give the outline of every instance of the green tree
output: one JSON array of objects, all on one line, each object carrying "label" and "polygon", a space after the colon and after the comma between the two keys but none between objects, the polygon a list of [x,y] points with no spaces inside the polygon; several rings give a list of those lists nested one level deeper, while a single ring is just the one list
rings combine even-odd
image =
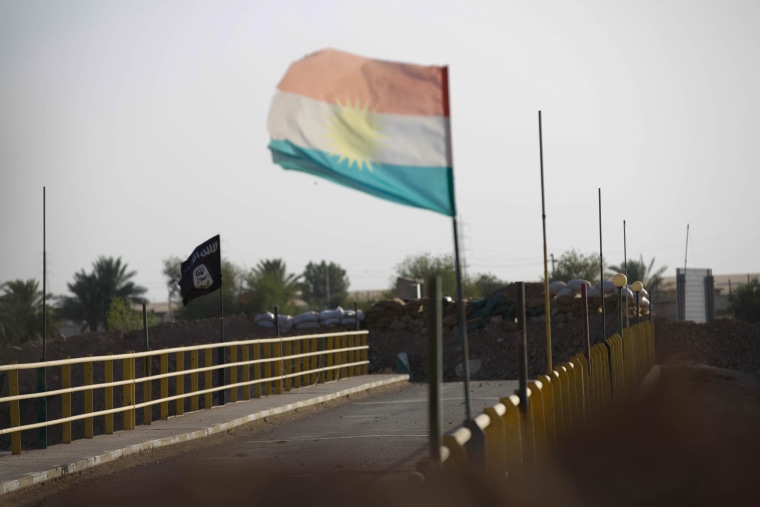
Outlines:
[{"label": "green tree", "polygon": [[296,299],[300,292],[300,281],[301,275],[288,274],[285,262],[281,259],[267,259],[259,262],[256,267],[252,269],[245,279],[247,290],[240,296],[246,310],[251,313],[271,311],[276,304],[282,314],[292,313],[296,311]]},{"label": "green tree", "polygon": [[599,257],[595,254],[584,254],[573,248],[563,253],[559,258],[555,266],[550,273],[550,280],[567,282],[573,279],[581,279],[586,280],[593,284],[599,280],[600,269],[599,266]]},{"label": "green tree", "polygon": [[148,301],[141,296],[148,290],[143,287],[137,285],[132,281],[137,271],[128,271],[127,263],[122,263],[121,258],[106,257],[100,256],[93,264],[93,272],[87,273],[83,270],[75,274],[73,282],[66,285],[73,296],[62,296],[61,301],[61,313],[65,317],[84,322],[86,327],[91,331],[96,331],[101,323],[108,329],[106,317],[113,298],[124,298],[133,303],[143,303]]},{"label": "green tree", "polygon": [[729,310],[732,311],[736,320],[751,323],[755,323],[760,322],[760,284],[757,278],[753,278],[749,283],[740,285],[736,290],[729,295]]},{"label": "green tree", "polygon": [[481,273],[476,276],[473,283],[479,295],[483,297],[486,297],[493,292],[509,284],[505,281],[490,273]]},{"label": "green tree", "polygon": [[[651,294],[657,291],[667,290],[662,276],[667,269],[667,266],[663,266],[654,271],[653,267],[656,259],[654,257],[647,266],[641,254],[639,260],[632,259],[627,261],[627,273],[628,283],[630,284],[637,280],[642,282],[646,290]],[[626,263],[624,262],[617,266],[609,266],[610,271],[606,276],[610,277],[617,273],[626,273]]]},{"label": "green tree", "polygon": [[302,291],[302,298],[308,303],[311,308],[333,308],[346,305],[350,283],[345,270],[337,264],[332,262],[328,263],[323,260],[318,264],[309,261],[302,276],[303,280],[301,285]]},{"label": "green tree", "polygon": [[[456,273],[454,256],[450,254],[435,256],[428,253],[423,254],[407,256],[404,260],[395,266],[396,275],[391,281],[392,291],[396,291],[398,277],[426,281],[432,276],[440,276],[442,284],[442,295],[456,297]],[[463,297],[471,297],[477,294],[477,288],[467,279],[463,279],[462,284]]]},{"label": "green tree", "polygon": [[[13,344],[20,344],[42,336],[44,327],[42,294],[37,281],[33,279],[23,280],[18,279],[1,284],[0,288],[3,292],[0,296],[0,343]],[[48,320],[47,333],[49,337],[56,332],[56,326],[53,320],[52,309],[48,306]]]},{"label": "green tree", "polygon": [[222,259],[221,263],[222,277],[221,300],[218,290],[192,300],[187,306],[183,306],[178,284],[181,277],[181,258],[173,256],[163,261],[164,266],[162,272],[164,276],[169,293],[170,299],[175,317],[182,320],[192,320],[219,317],[221,309],[227,315],[237,314],[242,310],[239,284],[241,279],[240,268],[226,259]]},{"label": "green tree", "polygon": [[[127,299],[121,298],[113,298],[106,319],[106,327],[111,330],[118,330],[129,331],[143,328],[143,320],[142,311],[135,310]],[[155,315],[147,314],[147,326],[153,326],[157,324],[157,319]]]}]

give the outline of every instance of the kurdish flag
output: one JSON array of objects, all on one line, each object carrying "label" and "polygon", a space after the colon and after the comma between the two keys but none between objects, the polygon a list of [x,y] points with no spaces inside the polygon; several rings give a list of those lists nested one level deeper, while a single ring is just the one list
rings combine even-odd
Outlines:
[{"label": "kurdish flag", "polygon": [[423,66],[376,60],[326,48],[292,64],[279,84],[270,109],[268,124],[273,161],[286,169],[306,172],[393,202],[435,211],[451,217],[456,216],[451,153],[447,72],[447,67]]}]

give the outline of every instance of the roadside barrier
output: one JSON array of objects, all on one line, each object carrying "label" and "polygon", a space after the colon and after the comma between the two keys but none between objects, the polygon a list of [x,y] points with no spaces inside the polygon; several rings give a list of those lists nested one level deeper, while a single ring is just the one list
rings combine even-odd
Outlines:
[{"label": "roadside barrier", "polygon": [[510,394],[452,433],[443,436],[440,463],[436,464],[428,456],[418,462],[417,471],[428,480],[450,473],[472,473],[498,483],[524,467],[542,463],[560,443],[572,437],[579,428],[614,407],[621,405],[634,396],[647,374],[654,367],[654,329],[651,320],[625,329],[622,337],[616,334],[591,348],[588,359],[582,353],[555,367],[549,375],[540,375],[528,384],[527,406],[522,407],[518,396]]},{"label": "roadside barrier", "polygon": [[[0,409],[9,406],[9,427],[0,427],[0,435],[10,434],[12,454],[20,454],[22,449],[22,432],[42,428],[60,426],[62,443],[70,443],[73,437],[72,422],[83,421],[83,438],[93,438],[95,420],[101,416],[105,434],[112,434],[115,428],[114,414],[121,414],[121,427],[126,430],[134,429],[139,418],[143,424],[150,424],[156,414],[161,419],[212,406],[214,392],[220,404],[280,393],[305,386],[366,374],[369,367],[367,337],[368,331],[347,332],[248,340],[191,346],[151,351],[0,366],[0,374],[6,373],[8,381],[8,396],[0,397]],[[21,419],[33,411],[22,411],[21,403],[53,400],[60,403],[60,417],[34,421]],[[23,375],[35,375],[41,367],[56,381],[48,384],[56,388],[42,392],[20,392],[20,388]],[[212,352],[221,348],[228,359],[215,365]],[[72,396],[80,397],[83,410],[76,414],[72,412]],[[224,372],[225,383],[214,385],[212,372]]]}]

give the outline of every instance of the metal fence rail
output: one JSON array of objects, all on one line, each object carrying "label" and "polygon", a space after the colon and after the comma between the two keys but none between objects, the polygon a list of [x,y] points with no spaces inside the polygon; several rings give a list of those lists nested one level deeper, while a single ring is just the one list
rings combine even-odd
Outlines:
[{"label": "metal fence rail", "polygon": [[[83,438],[94,437],[96,418],[102,418],[103,433],[112,434],[115,428],[114,414],[121,414],[121,427],[126,430],[134,429],[139,419],[142,424],[150,424],[154,417],[162,419],[212,406],[215,392],[219,404],[280,393],[305,386],[368,373],[369,364],[367,339],[368,331],[345,332],[237,341],[104,356],[92,356],[34,363],[0,365],[0,374],[6,373],[8,382],[8,396],[0,397],[0,409],[6,408],[9,415],[9,427],[0,427],[0,435],[10,434],[12,454],[21,454],[22,432],[46,427],[60,427],[62,443],[70,443],[73,437],[72,422],[83,421]],[[49,391],[20,393],[22,375],[36,375],[41,367],[54,378]],[[38,402],[52,400],[60,405],[55,418],[34,421],[27,411],[22,412],[22,403]],[[73,414],[73,396],[81,397],[82,412]],[[225,360],[221,363],[214,363],[212,351],[221,349]],[[212,382],[222,370],[225,382]]]},{"label": "metal fence rail", "polygon": [[591,348],[588,360],[583,354],[579,354],[553,369],[549,375],[540,375],[529,384],[526,402],[522,405],[519,396],[509,395],[500,399],[500,403],[486,409],[469,424],[444,437],[439,462],[427,456],[417,463],[417,471],[427,478],[436,480],[443,474],[473,473],[491,481],[504,481],[510,473],[544,461],[561,442],[571,438],[585,423],[611,409],[627,402],[636,394],[644,379],[655,364],[654,335],[653,323],[649,321],[638,324],[624,330],[622,337],[617,334]]}]

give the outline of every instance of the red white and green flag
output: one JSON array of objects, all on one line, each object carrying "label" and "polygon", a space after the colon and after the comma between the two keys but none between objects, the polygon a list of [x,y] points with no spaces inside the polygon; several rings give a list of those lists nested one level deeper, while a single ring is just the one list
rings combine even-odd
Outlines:
[{"label": "red white and green flag", "polygon": [[430,210],[452,217],[456,215],[451,150],[447,67],[426,66],[375,60],[332,49],[326,49],[307,56],[292,64],[279,84],[269,112],[268,126],[271,139],[269,146],[274,162],[286,169],[306,172],[393,202]]}]

